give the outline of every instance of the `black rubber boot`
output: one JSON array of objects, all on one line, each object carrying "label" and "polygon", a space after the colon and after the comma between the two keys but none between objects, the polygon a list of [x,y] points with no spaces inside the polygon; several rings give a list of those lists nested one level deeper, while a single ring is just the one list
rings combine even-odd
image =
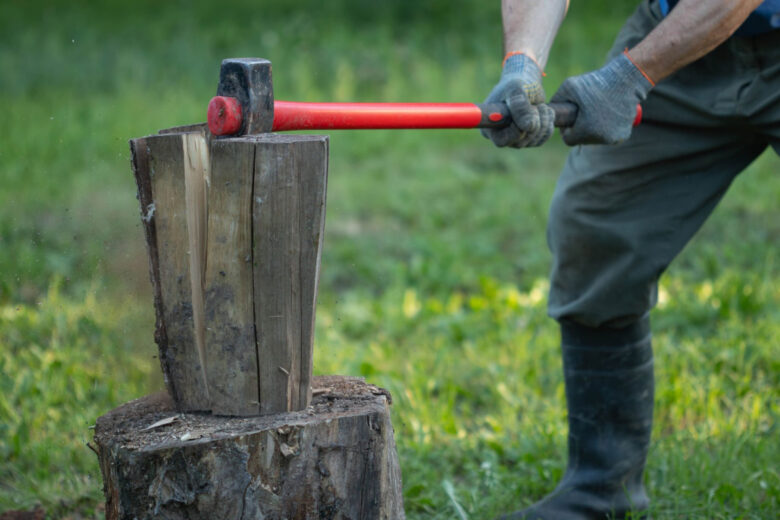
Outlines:
[{"label": "black rubber boot", "polygon": [[500,520],[592,520],[644,518],[641,512],[647,509],[649,502],[642,480],[652,427],[654,388],[653,364],[649,320],[644,319],[624,329],[591,328],[569,323],[561,325],[565,384],[569,417],[568,466],[563,478],[552,494],[525,510],[505,516]]}]

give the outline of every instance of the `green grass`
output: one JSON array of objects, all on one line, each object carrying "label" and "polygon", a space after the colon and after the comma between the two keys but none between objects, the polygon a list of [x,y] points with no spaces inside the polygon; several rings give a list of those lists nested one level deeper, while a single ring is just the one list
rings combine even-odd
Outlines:
[{"label": "green grass", "polygon": [[[96,458],[86,446],[95,418],[118,404],[160,387],[146,259],[126,139],[202,119],[223,57],[259,55],[273,60],[277,98],[309,100],[480,100],[488,93],[498,73],[501,52],[498,6],[466,1],[388,2],[240,2],[226,15],[224,2],[32,3],[0,6],[0,65],[7,73],[0,76],[0,306],[0,511],[42,504],[51,517],[92,518],[102,495]],[[332,133],[326,236],[316,333],[315,372],[362,375],[394,393],[393,419],[402,467],[407,514],[410,519],[486,518],[530,503],[548,491],[564,470],[565,418],[556,326],[544,313],[549,259],[544,236],[547,206],[566,151],[557,138],[540,150],[499,151],[472,131]],[[658,518],[767,519],[780,509],[779,447],[780,229],[778,158],[768,151],[738,179],[715,214],[662,279],[661,303],[653,315],[657,358],[656,424],[647,478]],[[566,75],[597,67],[630,6],[597,0],[576,3],[553,52],[546,82],[550,92]]]}]

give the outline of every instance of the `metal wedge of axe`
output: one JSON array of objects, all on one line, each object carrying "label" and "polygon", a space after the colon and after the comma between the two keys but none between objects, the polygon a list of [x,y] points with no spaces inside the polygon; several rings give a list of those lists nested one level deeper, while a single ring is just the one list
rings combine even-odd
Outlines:
[{"label": "metal wedge of axe", "polygon": [[[209,129],[213,135],[222,136],[253,134],[290,130],[385,129],[503,128],[510,124],[511,118],[507,104],[439,103],[317,103],[274,101],[272,81],[271,62],[260,58],[236,58],[222,60],[217,96],[209,102],[207,117]],[[552,103],[548,105],[555,111],[555,127],[573,126],[579,107],[570,103]],[[642,116],[642,106],[638,104],[634,127],[640,123]]]}]

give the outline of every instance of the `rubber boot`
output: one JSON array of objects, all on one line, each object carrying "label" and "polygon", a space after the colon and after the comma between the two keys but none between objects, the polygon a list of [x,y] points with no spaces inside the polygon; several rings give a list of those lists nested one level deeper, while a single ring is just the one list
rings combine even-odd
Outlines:
[{"label": "rubber boot", "polygon": [[562,323],[562,349],[569,425],[567,470],[554,492],[525,510],[505,516],[501,520],[599,520],[633,518],[645,518],[642,513],[650,503],[643,485],[643,473],[651,435],[654,393],[653,364],[649,320],[645,318],[623,329],[590,328],[570,323]]}]

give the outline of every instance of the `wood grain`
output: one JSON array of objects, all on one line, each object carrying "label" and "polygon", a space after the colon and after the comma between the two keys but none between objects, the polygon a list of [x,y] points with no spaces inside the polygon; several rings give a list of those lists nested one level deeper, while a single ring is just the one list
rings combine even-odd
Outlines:
[{"label": "wood grain", "polygon": [[321,241],[327,166],[327,138],[320,136],[288,136],[268,134],[256,137],[253,206],[253,257],[255,326],[257,336],[260,413],[274,413],[305,408],[310,400],[313,313]]},{"label": "wood grain", "polygon": [[300,179],[301,215],[299,226],[300,239],[301,315],[300,321],[301,333],[300,376],[297,409],[305,408],[311,400],[311,385],[315,315],[324,232],[328,166],[328,138],[311,139],[296,146],[302,150],[297,156]]},{"label": "wood grain", "polygon": [[211,157],[211,178],[208,202],[208,256],[205,282],[207,367],[213,413],[223,415],[251,415],[259,413],[257,354],[255,340],[252,271],[252,188],[255,153],[254,143],[247,139],[212,140]]},{"label": "wood grain", "polygon": [[186,411],[209,410],[207,387],[202,366],[196,347],[189,256],[183,147],[181,134],[147,136],[146,141],[150,167],[149,171],[157,244],[160,295],[162,315],[166,334],[165,356],[171,379],[175,381],[175,396],[180,409]]},{"label": "wood grain", "polygon": [[206,345],[204,315],[204,284],[207,249],[207,224],[208,212],[206,187],[209,182],[210,169],[208,143],[203,132],[182,134],[182,145],[184,169],[186,214],[189,250],[188,250],[195,347],[202,373],[202,379],[205,383],[206,398],[210,402],[210,387],[207,375]]},{"label": "wood grain", "polygon": [[162,292],[159,271],[159,252],[157,242],[156,222],[154,218],[155,207],[153,198],[150,173],[149,152],[146,138],[138,138],[130,141],[131,163],[137,186],[137,196],[140,207],[140,215],[144,233],[149,265],[149,274],[153,292],[153,299],[155,311],[155,325],[154,338],[158,347],[159,359],[167,390],[175,401],[179,402],[176,382],[171,373],[167,347],[168,343],[162,304]]},{"label": "wood grain", "polygon": [[255,305],[260,388],[260,413],[276,413],[293,409],[292,394],[299,382],[300,360],[300,242],[298,233],[300,216],[299,179],[293,145],[264,140],[257,143],[255,165],[253,229]]}]

